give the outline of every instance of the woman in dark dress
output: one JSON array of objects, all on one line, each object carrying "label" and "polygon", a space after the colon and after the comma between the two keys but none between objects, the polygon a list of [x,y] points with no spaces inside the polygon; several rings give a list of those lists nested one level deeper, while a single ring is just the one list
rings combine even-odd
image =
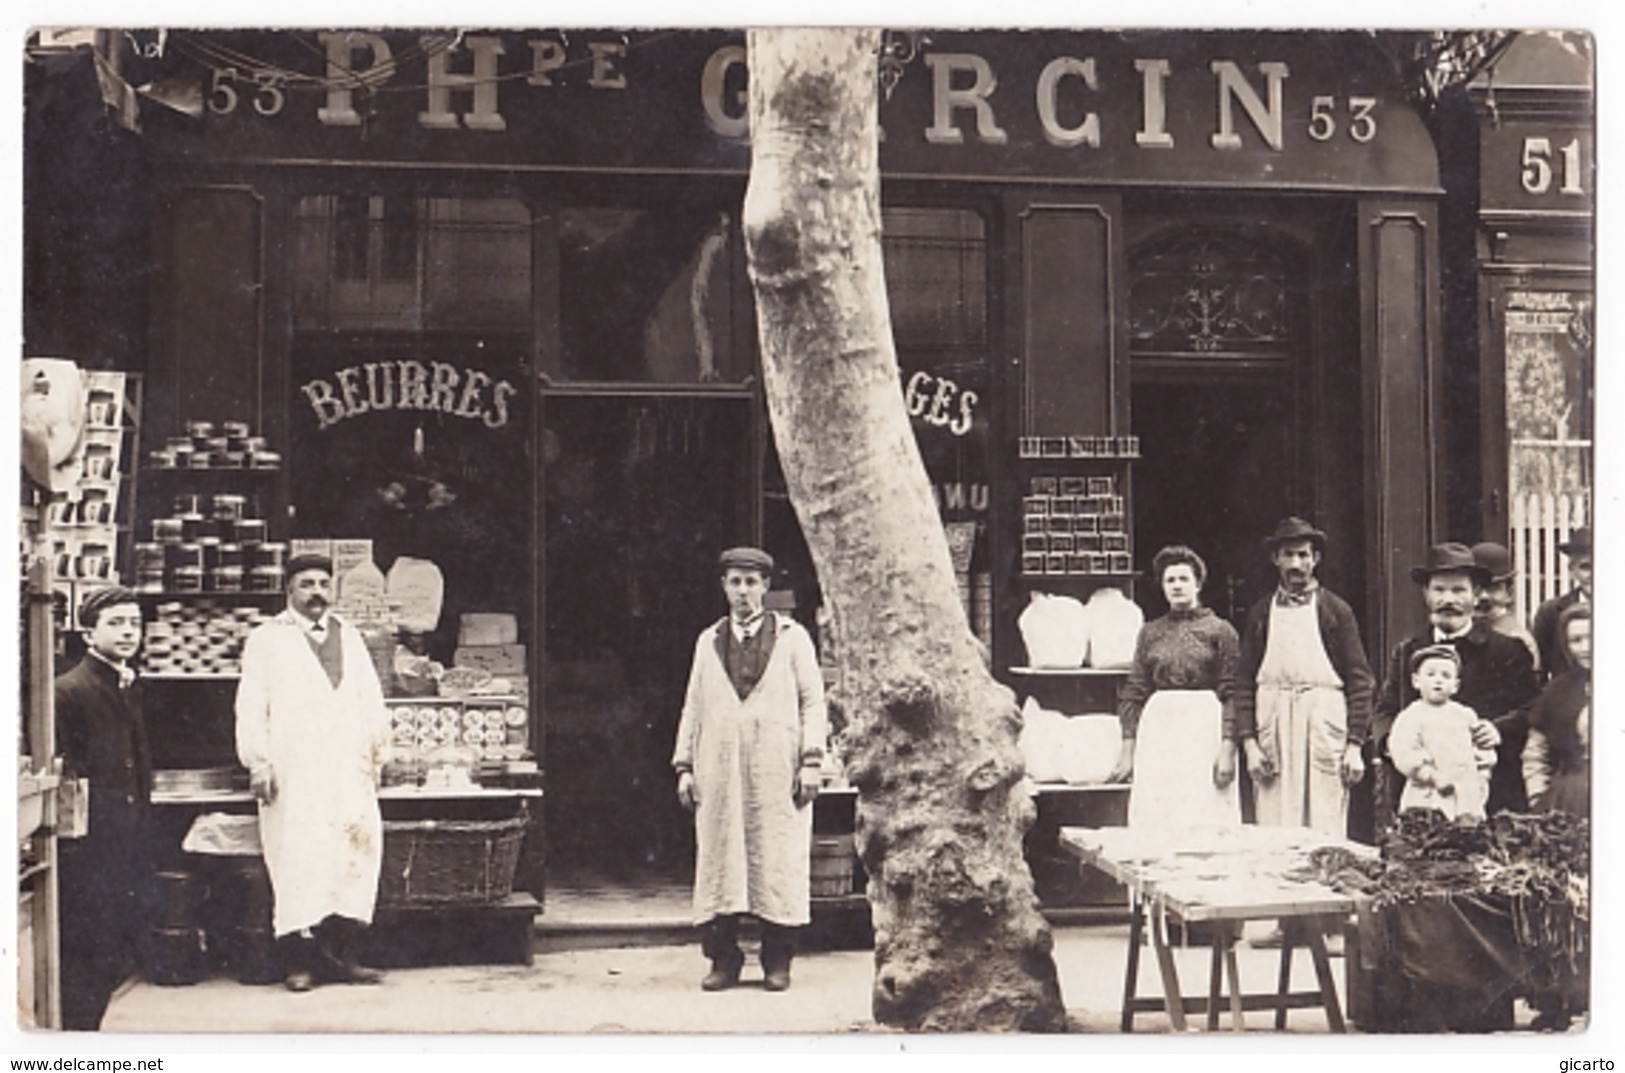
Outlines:
[{"label": "woman in dark dress", "polygon": [[[1591,643],[1591,608],[1589,603],[1576,603],[1563,610],[1554,633],[1566,656],[1568,668],[1549,681],[1537,699],[1529,719],[1530,729],[1522,755],[1522,769],[1531,812],[1563,811],[1577,818],[1590,818],[1589,772]],[[1589,955],[1583,951],[1573,964],[1554,964],[1534,979],[1530,1003],[1538,1012],[1532,1027],[1545,1031],[1566,1031],[1575,1017],[1584,1015],[1588,1007]]]},{"label": "woman in dark dress", "polygon": [[1571,666],[1548,682],[1536,702],[1529,720],[1531,729],[1522,754],[1523,777],[1532,812],[1561,810],[1577,817],[1589,817],[1589,765],[1591,645],[1591,605],[1578,602],[1563,611],[1556,632]]},{"label": "woman in dark dress", "polygon": [[1142,627],[1130,673],[1119,692],[1118,714],[1122,729],[1122,748],[1110,781],[1132,781],[1128,810],[1128,825],[1171,831],[1240,824],[1241,818],[1235,781],[1237,745],[1231,696],[1239,650],[1237,631],[1198,600],[1207,572],[1203,561],[1191,548],[1177,545],[1162,548],[1153,559],[1153,571],[1167,600],[1170,611]]}]

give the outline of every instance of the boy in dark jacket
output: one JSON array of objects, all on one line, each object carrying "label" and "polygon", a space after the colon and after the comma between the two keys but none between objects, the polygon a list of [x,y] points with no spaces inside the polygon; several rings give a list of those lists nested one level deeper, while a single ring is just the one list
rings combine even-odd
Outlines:
[{"label": "boy in dark jacket", "polygon": [[83,603],[79,618],[90,648],[81,663],[55,681],[56,740],[67,777],[89,780],[89,828],[85,838],[61,840],[59,854],[62,1027],[71,1030],[96,1031],[113,992],[137,968],[145,927],[144,903],[150,853],[148,830],[152,776],[146,726],[142,712],[141,689],[131,663],[142,641],[142,614],[135,593],[114,586],[93,592]]}]

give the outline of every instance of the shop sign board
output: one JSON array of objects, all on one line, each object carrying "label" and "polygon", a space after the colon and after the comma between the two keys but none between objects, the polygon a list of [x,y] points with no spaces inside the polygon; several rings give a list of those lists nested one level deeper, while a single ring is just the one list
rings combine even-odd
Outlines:
[{"label": "shop sign board", "polygon": [[1485,125],[1482,129],[1480,148],[1481,188],[1481,212],[1560,213],[1592,213],[1595,193],[1595,132],[1591,125],[1564,119],[1528,119]]},{"label": "shop sign board", "polygon": [[[1405,101],[1394,67],[1368,35],[1345,32],[1217,32],[931,31],[881,102],[882,169],[888,174],[1190,184],[1437,190],[1435,154],[1419,115]],[[191,32],[177,37],[186,77],[198,79],[206,109],[186,137],[157,136],[174,156],[262,161],[326,159],[555,168],[668,169],[742,172],[747,167],[746,56],[741,34],[717,31],[596,31],[406,32],[288,30]]]}]

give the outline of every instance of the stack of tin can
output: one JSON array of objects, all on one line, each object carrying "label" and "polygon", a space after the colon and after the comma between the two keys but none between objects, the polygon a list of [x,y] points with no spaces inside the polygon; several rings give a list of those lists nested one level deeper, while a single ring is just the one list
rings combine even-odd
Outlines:
[{"label": "stack of tin can", "polygon": [[152,675],[179,676],[229,675],[240,673],[242,647],[248,633],[267,618],[265,610],[253,605],[226,605],[207,599],[192,601],[170,601],[159,604],[155,609],[153,621],[147,627],[144,645],[144,671]]},{"label": "stack of tin can", "polygon": [[287,550],[286,544],[266,541],[267,524],[264,519],[249,516],[248,497],[235,493],[204,494],[188,492],[175,496],[170,515],[152,520],[151,540],[137,543],[133,550],[137,591],[191,593],[210,592],[277,591],[282,588]]},{"label": "stack of tin can", "polygon": [[281,454],[270,450],[264,437],[254,435],[246,422],[227,421],[217,424],[207,421],[188,421],[185,435],[169,437],[164,446],[149,452],[149,463],[156,469],[192,469],[197,470],[242,469],[273,470],[280,468]]}]

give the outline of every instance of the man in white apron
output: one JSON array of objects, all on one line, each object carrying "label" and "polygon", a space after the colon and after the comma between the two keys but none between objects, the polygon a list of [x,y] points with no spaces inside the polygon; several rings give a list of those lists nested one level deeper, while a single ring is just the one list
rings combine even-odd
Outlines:
[{"label": "man in white apron", "polygon": [[[1326,535],[1301,518],[1289,517],[1263,542],[1280,575],[1277,590],[1251,607],[1241,638],[1235,695],[1238,726],[1248,746],[1248,768],[1253,782],[1256,824],[1270,826],[1301,826],[1340,839],[1347,837],[1348,790],[1364,777],[1362,749],[1370,724],[1374,681],[1351,607],[1318,583],[1314,575],[1325,549]],[[1253,936],[1255,945],[1273,945],[1280,941],[1278,929]],[[1244,735],[1255,726],[1257,747]]]},{"label": "man in white apron", "polygon": [[751,914],[762,922],[761,957],[766,991],[787,990],[796,929],[810,921],[811,803],[819,791],[827,720],[821,672],[810,636],[795,620],[763,609],[774,561],[756,548],[733,548],[721,555],[722,586],[731,613],[699,634],[673,756],[679,802],[695,814],[697,852],[694,891],[694,917],[702,929],[702,948],[712,967],[700,986],[710,992],[737,985],[745,957],[737,942],[741,915]]},{"label": "man in white apron", "polygon": [[379,974],[358,964],[357,951],[362,933],[373,917],[384,835],[375,792],[389,742],[389,722],[379,682],[359,631],[330,613],[333,567],[325,556],[299,554],[288,562],[288,608],[252,632],[245,643],[236,702],[236,739],[239,758],[250,771],[252,789],[259,804],[261,841],[274,892],[273,924],[290,991],[309,991],[318,980],[375,984]]}]

